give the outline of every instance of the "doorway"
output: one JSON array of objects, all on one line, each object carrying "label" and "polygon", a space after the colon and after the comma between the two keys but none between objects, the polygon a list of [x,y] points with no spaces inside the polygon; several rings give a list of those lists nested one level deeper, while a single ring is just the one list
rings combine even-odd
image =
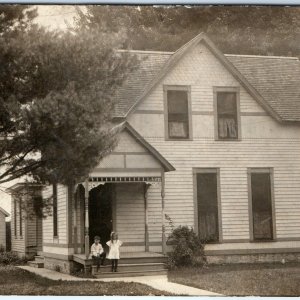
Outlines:
[{"label": "doorway", "polygon": [[91,190],[89,194],[89,227],[90,247],[94,241],[94,236],[100,236],[102,246],[106,249],[106,242],[110,239],[110,235],[113,230],[113,209],[114,189],[114,185],[110,183],[106,183],[105,185],[100,185]]}]

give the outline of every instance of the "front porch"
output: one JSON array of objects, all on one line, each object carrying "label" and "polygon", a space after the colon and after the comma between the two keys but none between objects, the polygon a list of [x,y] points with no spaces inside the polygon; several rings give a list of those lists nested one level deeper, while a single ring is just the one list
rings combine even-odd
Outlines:
[{"label": "front porch", "polygon": [[112,230],[119,233],[119,239],[123,241],[120,264],[120,269],[130,272],[140,272],[144,270],[161,272],[165,270],[164,264],[166,248],[164,200],[165,196],[165,172],[174,170],[171,164],[166,160],[133,129],[129,124],[125,124],[117,146],[112,153],[103,159],[100,163],[90,174],[89,178],[83,183],[77,186],[73,203],[72,232],[72,239],[74,248],[73,261],[83,265],[86,271],[91,270],[90,247],[96,234],[101,237],[101,242],[104,248]]}]

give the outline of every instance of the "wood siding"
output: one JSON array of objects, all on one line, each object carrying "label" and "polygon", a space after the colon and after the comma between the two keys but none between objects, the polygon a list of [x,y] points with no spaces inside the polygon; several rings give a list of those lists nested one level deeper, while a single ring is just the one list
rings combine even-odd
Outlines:
[{"label": "wood siding", "polygon": [[[23,217],[22,222],[23,231],[23,235],[21,237],[20,234],[20,214],[18,200],[16,200],[16,210],[14,208],[15,198],[15,196],[12,196],[12,201],[11,208],[12,206],[11,215],[11,243],[12,251],[17,253],[22,256],[25,256],[25,231],[26,225],[25,223],[24,212],[22,213]],[[15,223],[16,225],[16,232],[17,234],[15,236]],[[15,211],[16,211],[16,215],[15,216]],[[16,218],[16,223],[15,221]]]},{"label": "wood siding", "polygon": [[5,216],[0,210],[0,248],[2,248],[6,249],[6,229]]},{"label": "wood siding", "polygon": [[[121,183],[115,185],[116,221],[116,230],[119,235],[119,239],[126,243],[135,243],[142,244],[142,247],[145,242],[145,223],[144,200],[144,191],[142,183]],[[132,248],[133,252],[136,248]],[[136,251],[140,251],[139,247]]]},{"label": "wood siding", "polygon": [[[224,241],[239,240],[248,241],[250,237],[249,230],[247,168],[265,167],[274,169],[274,193],[277,239],[300,239],[300,127],[295,125],[284,125],[279,123],[266,114],[263,109],[213,55],[205,46],[200,44],[184,56],[176,65],[138,106],[136,112],[129,116],[129,123],[175,167],[177,171],[166,173],[166,182],[165,211],[172,219],[176,225],[194,225],[194,206],[193,202],[194,192],[192,168],[220,168],[220,191],[222,218],[222,233]],[[164,131],[163,98],[163,85],[186,85],[191,86],[191,101],[193,120],[193,141],[165,141]],[[240,88],[241,141],[215,141],[214,132],[214,122],[213,91],[214,87],[235,87]],[[159,241],[159,232],[158,227],[155,235]]]},{"label": "wood siding", "polygon": [[[63,185],[59,184],[57,187],[57,191],[58,213],[58,237],[53,237],[53,218],[52,214],[43,219],[43,243],[63,244],[67,244],[67,216],[68,218],[67,209],[68,202],[67,199],[67,188]],[[47,198],[52,196],[52,186],[49,186],[44,189],[43,194],[43,198]]]}]

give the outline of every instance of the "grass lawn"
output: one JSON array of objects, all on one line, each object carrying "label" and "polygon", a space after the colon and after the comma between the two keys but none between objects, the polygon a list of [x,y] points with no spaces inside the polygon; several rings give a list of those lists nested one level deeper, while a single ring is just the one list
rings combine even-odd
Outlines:
[{"label": "grass lawn", "polygon": [[284,265],[280,264],[256,264],[220,265],[208,266],[208,268],[182,268],[170,271],[168,276],[170,281],[212,291],[214,292],[232,296],[237,295],[274,296],[300,296],[300,263],[288,263]]},{"label": "grass lawn", "polygon": [[21,269],[11,266],[0,266],[0,294],[3,295],[126,295],[130,296],[135,295],[171,295],[171,294],[157,290],[142,284],[136,283],[112,282],[93,282],[79,281],[75,282],[57,281],[50,280]]}]

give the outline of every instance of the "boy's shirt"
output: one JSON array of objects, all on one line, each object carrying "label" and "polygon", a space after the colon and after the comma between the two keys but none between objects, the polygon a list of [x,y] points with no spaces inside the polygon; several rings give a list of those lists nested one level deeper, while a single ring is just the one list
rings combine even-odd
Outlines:
[{"label": "boy's shirt", "polygon": [[91,255],[93,256],[97,256],[103,253],[103,252],[104,251],[102,246],[99,242],[97,246],[94,242],[91,247]]}]

